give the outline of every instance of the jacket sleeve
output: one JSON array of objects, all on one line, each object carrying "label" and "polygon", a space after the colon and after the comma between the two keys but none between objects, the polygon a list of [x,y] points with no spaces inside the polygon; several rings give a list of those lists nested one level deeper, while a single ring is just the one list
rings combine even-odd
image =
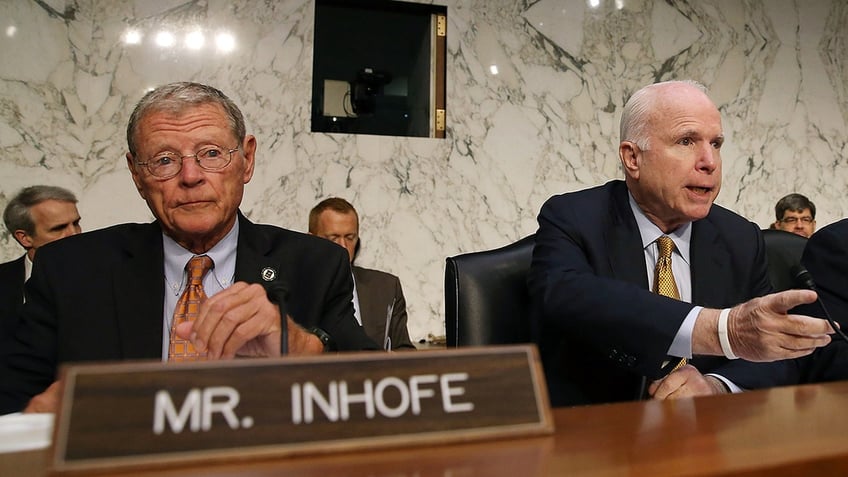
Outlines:
[{"label": "jacket sleeve", "polygon": [[367,336],[364,330],[355,319],[352,300],[353,288],[353,280],[347,255],[343,249],[339,248],[340,253],[332,255],[334,259],[328,264],[333,270],[325,297],[324,310],[318,326],[330,335],[338,351],[371,350],[377,350],[382,349]]}]

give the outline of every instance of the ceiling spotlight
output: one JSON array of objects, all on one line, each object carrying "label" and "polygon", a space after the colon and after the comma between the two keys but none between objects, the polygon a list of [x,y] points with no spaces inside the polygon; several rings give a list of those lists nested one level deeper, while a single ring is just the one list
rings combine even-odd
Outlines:
[{"label": "ceiling spotlight", "polygon": [[161,47],[170,47],[174,45],[176,41],[174,35],[169,32],[163,31],[157,34],[155,40],[157,45]]},{"label": "ceiling spotlight", "polygon": [[216,36],[215,41],[217,47],[219,51],[226,53],[230,52],[235,49],[235,39],[233,35],[229,33],[221,33]]},{"label": "ceiling spotlight", "polygon": [[127,30],[124,35],[124,40],[125,44],[140,44],[142,37],[141,33],[137,30],[131,29],[133,30]]},{"label": "ceiling spotlight", "polygon": [[198,50],[202,48],[205,42],[204,34],[201,31],[197,30],[187,34],[185,38],[185,44],[187,48],[194,50]]}]

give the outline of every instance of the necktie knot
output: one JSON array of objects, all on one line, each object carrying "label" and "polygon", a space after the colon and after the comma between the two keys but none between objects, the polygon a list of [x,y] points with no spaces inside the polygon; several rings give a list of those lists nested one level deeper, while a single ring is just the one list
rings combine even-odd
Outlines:
[{"label": "necktie knot", "polygon": [[195,256],[190,259],[186,266],[186,268],[188,275],[189,284],[194,286],[201,285],[203,276],[212,268],[213,262],[211,258],[207,255],[200,256]]},{"label": "necktie knot", "polygon": [[654,292],[671,298],[680,299],[678,291],[672,271],[671,258],[674,247],[674,243],[670,237],[663,235],[656,240],[658,246],[659,254],[656,264],[654,283]]},{"label": "necktie knot", "polygon": [[675,247],[673,241],[669,236],[663,235],[657,239],[657,241],[659,252],[659,259],[670,259],[672,253]]}]

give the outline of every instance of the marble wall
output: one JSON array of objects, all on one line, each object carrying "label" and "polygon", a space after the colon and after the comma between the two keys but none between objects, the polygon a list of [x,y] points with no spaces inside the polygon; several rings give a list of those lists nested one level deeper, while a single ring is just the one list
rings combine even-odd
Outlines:
[{"label": "marble wall", "polygon": [[[148,88],[166,82],[191,79],[221,88],[244,108],[249,130],[259,138],[258,170],[247,190],[242,209],[252,220],[306,231],[308,209],[325,196],[348,197],[361,212],[363,246],[358,264],[399,274],[407,297],[413,339],[444,333],[443,284],[445,256],[500,246],[536,231],[535,216],[544,200],[555,193],[580,189],[621,176],[616,154],[619,112],[625,100],[637,87],[660,80],[691,77],[706,84],[723,114],[727,142],[724,148],[724,187],[717,201],[765,227],[772,219],[774,201],[792,190],[807,194],[819,207],[819,227],[847,215],[848,154],[848,4],[843,0],[442,0],[448,6],[447,139],[437,139],[310,133],[313,2],[309,0],[0,0],[0,205],[23,186],[38,182],[65,186],[79,194],[83,228],[90,230],[125,221],[148,221],[152,217],[132,186],[124,161],[124,130],[130,109]],[[0,240],[0,262],[19,256],[21,250],[6,233]],[[169,31],[176,35],[173,46],[156,46],[157,31]],[[207,41],[187,46],[183,37],[192,31],[203,32]],[[215,44],[215,34],[230,35],[230,43]]]}]

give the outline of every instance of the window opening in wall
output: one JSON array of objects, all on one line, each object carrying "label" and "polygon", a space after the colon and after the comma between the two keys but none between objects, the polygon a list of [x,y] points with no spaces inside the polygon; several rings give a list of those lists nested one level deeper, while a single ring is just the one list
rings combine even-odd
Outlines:
[{"label": "window opening in wall", "polygon": [[447,7],[386,0],[315,0],[315,15],[312,106],[312,132],[320,132],[429,137],[445,137],[445,60]]}]

